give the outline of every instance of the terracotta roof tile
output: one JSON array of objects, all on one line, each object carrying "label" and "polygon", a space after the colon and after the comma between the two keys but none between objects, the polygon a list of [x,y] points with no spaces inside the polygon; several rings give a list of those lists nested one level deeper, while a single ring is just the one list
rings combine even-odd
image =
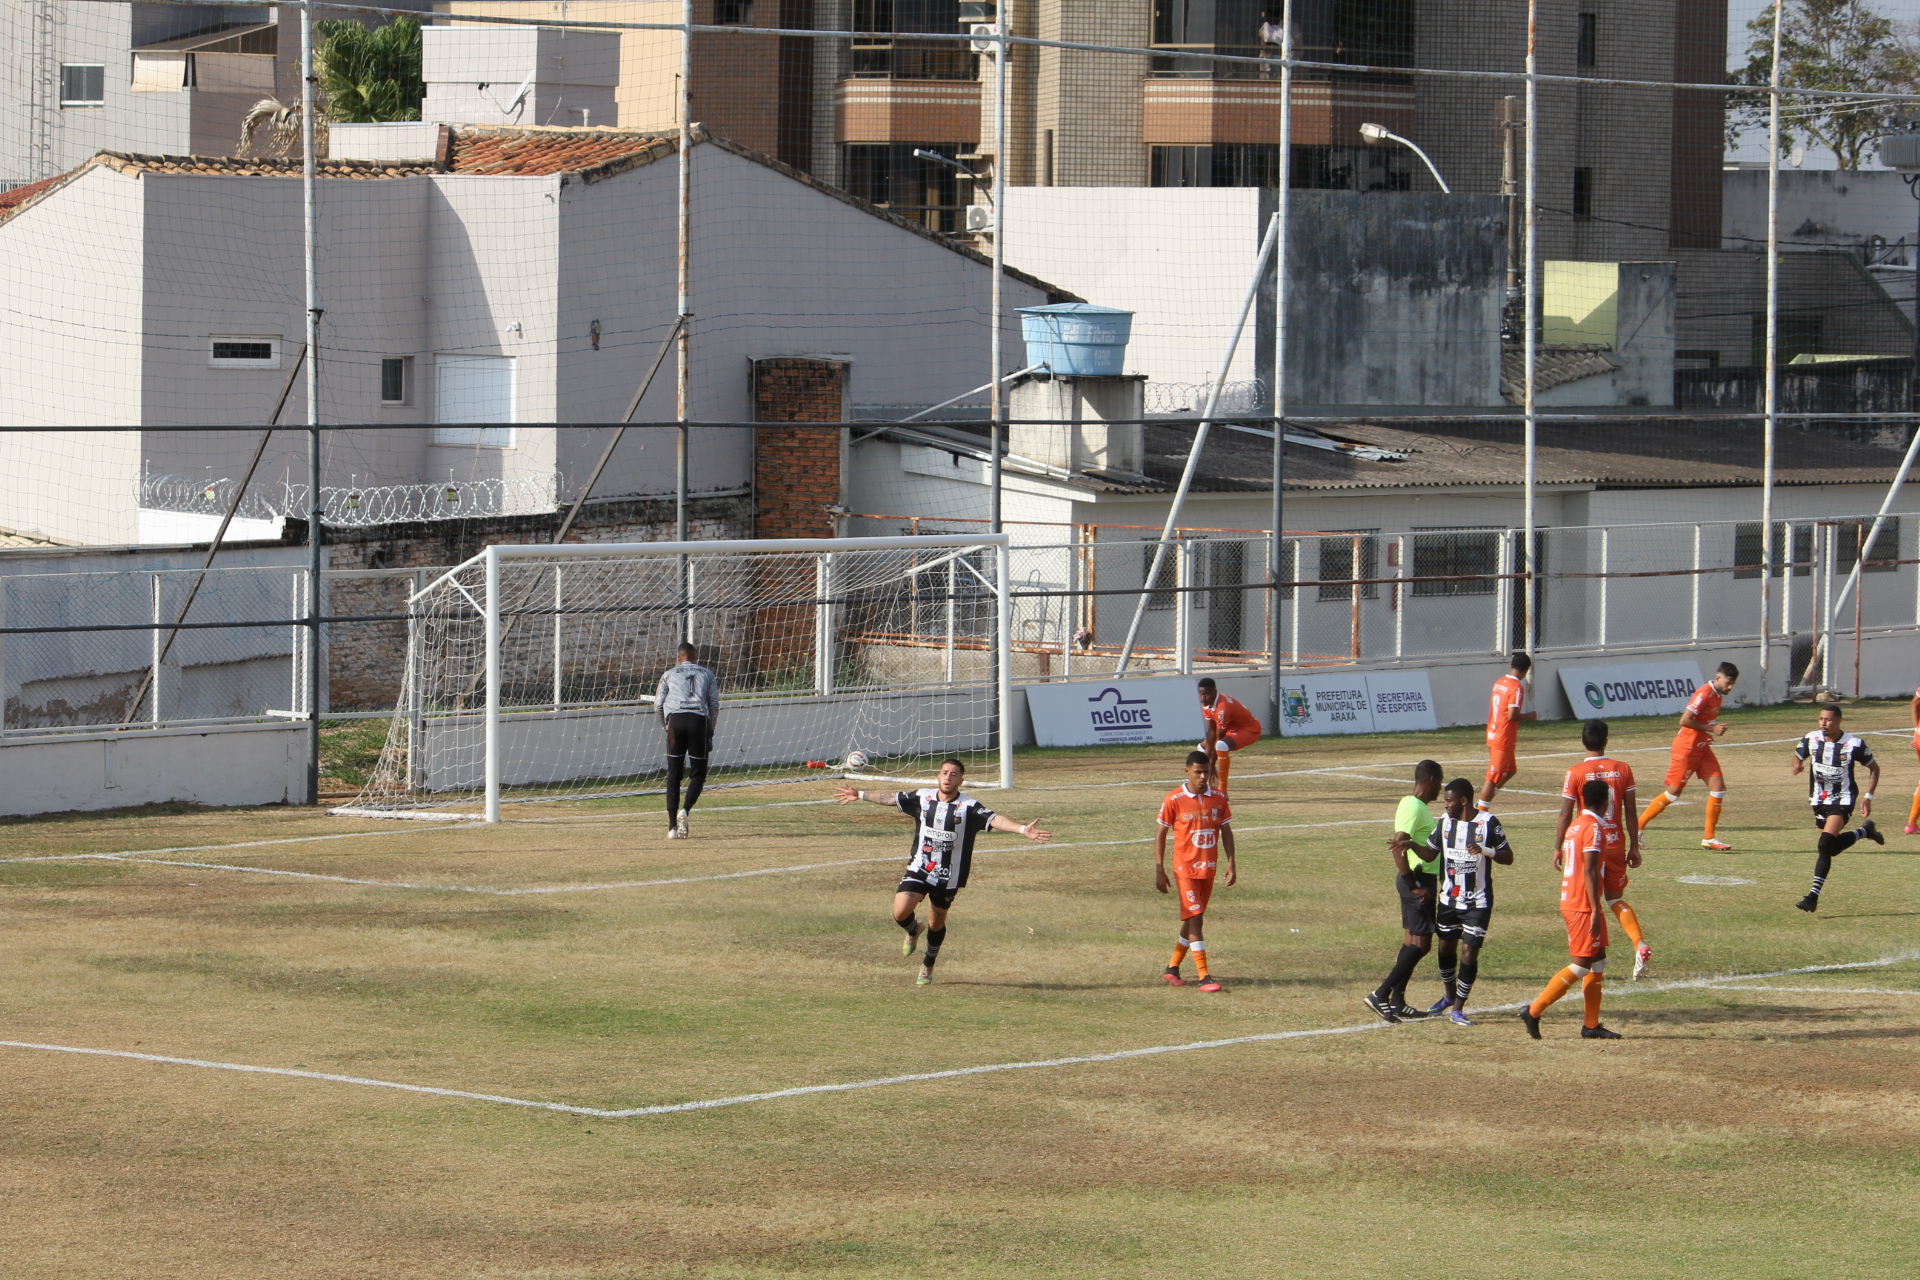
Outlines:
[{"label": "terracotta roof tile", "polygon": [[16,187],[0,194],[0,212],[8,212],[39,194],[64,180],[69,175],[60,174]]}]

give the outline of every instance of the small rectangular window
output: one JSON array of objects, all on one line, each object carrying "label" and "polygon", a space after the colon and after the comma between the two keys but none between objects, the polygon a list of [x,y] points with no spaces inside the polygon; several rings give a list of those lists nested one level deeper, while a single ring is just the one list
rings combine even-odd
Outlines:
[{"label": "small rectangular window", "polygon": [[[1166,610],[1174,607],[1178,582],[1178,561],[1179,547],[1177,543],[1168,543],[1157,574],[1152,583],[1153,589],[1148,598],[1147,608],[1151,610]],[[1162,544],[1155,542],[1142,543],[1142,582],[1152,570],[1155,553]]]},{"label": "small rectangular window", "polygon": [[1490,595],[1495,593],[1499,550],[1499,532],[1489,531],[1448,531],[1416,533],[1413,539],[1412,573],[1414,577],[1444,579],[1436,581],[1416,581],[1410,585],[1413,597]]},{"label": "small rectangular window", "polygon": [[752,7],[752,0],[716,0],[714,12],[714,25],[751,25]]},{"label": "small rectangular window", "polygon": [[[1886,572],[1895,570],[1898,566],[1892,563],[1899,558],[1899,517],[1887,517],[1869,549],[1863,572]],[[1857,524],[1849,523],[1836,526],[1835,565],[1837,573],[1849,574],[1853,571],[1859,543],[1871,527],[1871,520],[1863,520]]]},{"label": "small rectangular window", "polygon": [[[1776,522],[1773,552],[1772,577],[1780,577],[1783,571],[1783,560],[1788,541],[1785,533],[1791,528],[1791,555],[1794,577],[1807,577],[1811,572],[1813,533],[1813,525]],[[1756,579],[1760,576],[1762,555],[1760,522],[1741,522],[1736,526],[1733,577],[1737,579]]]},{"label": "small rectangular window", "polygon": [[64,107],[79,106],[104,106],[104,64],[63,64],[60,69],[61,96],[60,105]]},{"label": "small rectangular window", "polygon": [[1580,167],[1573,170],[1572,204],[1573,217],[1580,220],[1589,220],[1592,216],[1593,194],[1593,172],[1591,168]]},{"label": "small rectangular window", "polygon": [[278,336],[218,336],[211,339],[209,362],[213,368],[273,369],[279,367],[279,354],[280,340]]},{"label": "small rectangular window", "polygon": [[1592,13],[1583,13],[1578,15],[1578,32],[1577,65],[1582,68],[1591,68],[1596,66],[1597,45],[1597,15]]},{"label": "small rectangular window", "polygon": [[405,357],[383,358],[381,362],[381,403],[387,405],[404,405],[409,403],[411,360]]},{"label": "small rectangular window", "polygon": [[[1330,534],[1319,537],[1318,578],[1322,584],[1317,590],[1317,599],[1323,601],[1352,600],[1352,585],[1342,585],[1339,580],[1358,578],[1363,580],[1376,578],[1377,540],[1372,529],[1347,535]],[[1362,599],[1376,599],[1379,593],[1378,583],[1366,582],[1360,589]],[[1357,545],[1359,553],[1359,561],[1356,567],[1354,554]]]}]

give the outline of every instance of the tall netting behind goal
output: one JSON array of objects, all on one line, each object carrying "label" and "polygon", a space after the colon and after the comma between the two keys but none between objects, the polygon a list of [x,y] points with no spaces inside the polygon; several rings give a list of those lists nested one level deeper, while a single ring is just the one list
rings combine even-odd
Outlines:
[{"label": "tall netting behind goal", "polygon": [[658,793],[667,759],[655,688],[685,638],[720,679],[721,699],[707,782],[709,788],[849,777],[911,784],[931,780],[942,757],[966,761],[972,786],[1010,784],[1011,758],[1000,731],[1007,665],[997,660],[1005,633],[1005,534],[903,538],[495,547],[429,583],[410,600],[405,682],[380,760],[349,812],[393,816],[498,818],[499,806]]}]

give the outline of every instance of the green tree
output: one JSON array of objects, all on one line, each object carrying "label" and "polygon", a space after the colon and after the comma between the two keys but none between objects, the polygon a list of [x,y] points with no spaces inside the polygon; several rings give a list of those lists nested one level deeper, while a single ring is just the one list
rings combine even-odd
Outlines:
[{"label": "green tree", "polygon": [[[1783,90],[1819,90],[1850,94],[1920,93],[1920,53],[1913,34],[1857,0],[1786,0],[1781,35],[1780,85]],[[1800,143],[1832,149],[1841,169],[1856,170],[1882,135],[1909,127],[1914,104],[1870,99],[1797,96],[1781,94],[1781,146],[1784,153]],[[1770,6],[1746,25],[1751,34],[1746,67],[1735,69],[1729,79],[1735,84],[1763,89],[1771,84],[1774,12]],[[1734,94],[1728,117],[1728,143],[1733,146],[1744,132],[1768,129],[1769,95],[1751,92]]]},{"label": "green tree", "polygon": [[401,16],[372,30],[348,19],[316,22],[318,86],[325,98],[325,119],[337,123],[363,123],[418,120],[425,88],[422,76],[422,45],[419,19]]}]

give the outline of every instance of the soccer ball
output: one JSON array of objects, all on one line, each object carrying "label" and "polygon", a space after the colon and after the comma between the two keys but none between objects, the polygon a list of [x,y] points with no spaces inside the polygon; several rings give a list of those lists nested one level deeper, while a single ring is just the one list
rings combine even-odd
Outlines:
[{"label": "soccer ball", "polygon": [[848,771],[858,771],[866,769],[870,762],[867,753],[856,750],[851,752],[845,757],[844,766]]}]

